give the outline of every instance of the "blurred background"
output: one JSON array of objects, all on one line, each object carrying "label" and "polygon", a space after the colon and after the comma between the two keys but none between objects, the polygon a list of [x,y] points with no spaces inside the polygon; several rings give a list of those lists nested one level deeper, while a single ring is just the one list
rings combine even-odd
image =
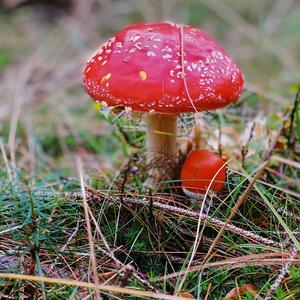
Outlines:
[{"label": "blurred background", "polygon": [[[124,146],[119,139],[111,138],[119,133],[96,111],[91,100],[83,90],[81,81],[82,73],[86,60],[108,38],[121,28],[132,23],[160,21],[164,20],[190,24],[207,32],[217,40],[240,66],[244,73],[246,82],[246,90],[241,100],[244,112],[237,121],[244,127],[249,119],[282,111],[292,103],[300,81],[300,2],[296,0],[261,0],[246,1],[226,0],[222,1],[186,0],[96,0],[50,1],[2,0],[0,18],[0,130],[3,141],[8,143],[9,153],[12,159],[19,154],[19,166],[30,165],[30,169],[35,170],[37,157],[46,160],[47,165],[59,166],[62,170],[74,165],[69,151],[79,150],[83,153],[88,152],[88,159],[97,171],[109,166],[113,160],[124,156]],[[40,153],[48,155],[40,157]]]},{"label": "blurred background", "polygon": [[[242,69],[245,77],[245,91],[238,103],[224,109],[200,114],[201,122],[203,147],[229,158],[228,179],[221,204],[211,208],[212,216],[225,221],[231,212],[234,204],[248,185],[249,175],[254,176],[261,165],[271,144],[274,155],[259,183],[247,197],[248,201],[238,213],[233,222],[236,226],[280,243],[278,247],[266,247],[227,231],[211,257],[222,262],[201,274],[189,274],[185,289],[195,294],[207,295],[208,299],[221,299],[239,284],[255,284],[263,296],[274,281],[283,263],[274,256],[277,263],[269,261],[262,265],[261,253],[280,254],[291,250],[296,255],[294,245],[289,237],[299,233],[299,182],[300,98],[294,99],[300,84],[300,0],[294,0],[79,0],[4,0],[0,1],[0,271],[30,274],[46,274],[53,277],[91,281],[91,265],[81,197],[74,199],[68,195],[52,196],[52,192],[79,191],[78,171],[74,157],[82,159],[86,185],[116,197],[117,204],[90,199],[89,203],[109,243],[122,262],[127,264],[131,258],[141,271],[148,276],[161,291],[172,294],[181,277],[156,283],[156,278],[185,267],[195,240],[198,217],[188,218],[151,209],[118,204],[123,196],[144,201],[143,181],[148,175],[144,161],[145,129],[143,123],[129,114],[126,118],[100,111],[83,89],[82,74],[86,61],[106,40],[123,27],[138,22],[171,21],[199,27],[221,44]],[[89,295],[75,288],[18,282],[0,281],[2,299],[20,298],[23,294],[42,296],[46,299],[88,299]],[[284,281],[276,299],[298,299],[300,277],[299,268],[294,267]],[[197,264],[202,263],[218,229],[207,225],[197,253]],[[179,132],[182,138],[192,138],[193,114],[180,115]],[[99,272],[122,271],[97,248]],[[176,180],[165,200],[159,196],[157,201],[181,201],[183,194]],[[238,268],[223,268],[222,258],[241,258]],[[257,260],[258,268],[247,261],[253,255]],[[281,226],[278,214],[283,215],[287,227]],[[104,244],[95,232],[97,247]],[[142,286],[133,279],[130,284],[135,287]],[[286,120],[286,111],[292,114]],[[282,269],[288,271],[288,263]]]}]

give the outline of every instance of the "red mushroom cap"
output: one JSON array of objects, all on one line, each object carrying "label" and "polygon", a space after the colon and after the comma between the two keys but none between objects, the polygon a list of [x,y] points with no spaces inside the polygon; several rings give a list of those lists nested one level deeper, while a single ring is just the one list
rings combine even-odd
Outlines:
[{"label": "red mushroom cap", "polygon": [[122,105],[130,107],[136,111],[152,111],[164,113],[174,113],[191,112],[217,109],[237,101],[242,91],[243,85],[243,76],[237,65],[230,59],[225,51],[210,37],[198,29],[185,25],[179,25],[171,23],[143,23],[130,26],[118,32],[113,38],[109,39],[89,61],[86,66],[83,80],[85,89],[94,100],[106,102],[110,106]]},{"label": "red mushroom cap", "polygon": [[183,189],[193,193],[204,194],[209,186],[212,180],[213,180],[209,190],[217,192],[223,188],[226,178],[226,169],[224,161],[217,155],[209,151],[205,150],[195,150],[187,157],[181,170],[180,179],[181,177],[182,185]]}]

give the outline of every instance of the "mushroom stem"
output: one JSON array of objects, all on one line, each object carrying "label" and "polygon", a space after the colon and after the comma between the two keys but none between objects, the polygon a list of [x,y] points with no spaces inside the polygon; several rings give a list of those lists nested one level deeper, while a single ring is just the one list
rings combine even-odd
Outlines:
[{"label": "mushroom stem", "polygon": [[149,113],[146,117],[147,135],[147,163],[150,167],[149,174],[149,179],[145,184],[155,187],[160,180],[170,179],[173,175],[174,170],[177,163],[177,148],[176,137],[177,119],[177,115],[173,114],[163,114],[157,113],[153,114]]}]

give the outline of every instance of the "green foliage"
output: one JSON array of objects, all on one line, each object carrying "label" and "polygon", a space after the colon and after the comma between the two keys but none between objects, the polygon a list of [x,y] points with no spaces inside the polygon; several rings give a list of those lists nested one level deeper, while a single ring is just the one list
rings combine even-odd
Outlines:
[{"label": "green foliage", "polygon": [[296,266],[292,266],[290,269],[290,273],[291,279],[293,283],[293,284],[297,285],[295,284],[300,284],[300,269]]},{"label": "green foliage", "polygon": [[1,71],[11,62],[12,58],[10,50],[3,47],[0,47],[0,71]]},{"label": "green foliage", "polygon": [[280,287],[277,287],[275,293],[275,299],[277,300],[281,300],[285,299],[286,295],[285,291]]}]

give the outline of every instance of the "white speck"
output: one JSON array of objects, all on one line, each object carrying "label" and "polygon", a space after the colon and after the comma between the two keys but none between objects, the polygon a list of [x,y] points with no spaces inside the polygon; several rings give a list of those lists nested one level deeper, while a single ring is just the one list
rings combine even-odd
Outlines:
[{"label": "white speck", "polygon": [[148,51],[147,54],[147,56],[152,57],[157,55],[153,52],[151,51]]},{"label": "white speck", "polygon": [[191,72],[192,72],[192,69],[190,65],[188,67],[187,65],[187,70]]},{"label": "white speck", "polygon": [[192,64],[191,65],[193,70],[196,70],[197,68],[197,63],[192,62]]},{"label": "white speck", "polygon": [[211,55],[213,56],[211,57],[220,58],[218,59],[223,60],[223,58],[224,58],[222,53],[218,51],[216,51],[214,50]]},{"label": "white speck", "polygon": [[162,52],[172,52],[172,48],[167,45],[163,50],[162,48]]},{"label": "white speck", "polygon": [[111,49],[106,49],[108,50],[105,50],[106,55],[107,54],[111,53]]},{"label": "white speck", "polygon": [[130,41],[134,42],[141,38],[141,35],[140,34],[136,34],[130,37]]},{"label": "white speck", "polygon": [[168,54],[165,54],[161,57],[164,59],[168,59],[172,58],[172,55],[167,53]]},{"label": "white speck", "polygon": [[[181,57],[179,56],[181,56],[181,52],[176,52],[177,56]],[[183,53],[183,57],[186,57],[186,53],[184,51]]]},{"label": "white speck", "polygon": [[142,43],[140,42],[138,43],[137,43],[133,46],[140,50],[142,49]]},{"label": "white speck", "polygon": [[131,49],[127,52],[132,53],[136,52],[137,48],[133,48]]},{"label": "white speck", "polygon": [[183,78],[187,75],[182,72],[178,72],[177,74],[177,78]]},{"label": "white speck", "polygon": [[116,45],[117,48],[122,48],[123,46],[121,42],[117,42]]}]

